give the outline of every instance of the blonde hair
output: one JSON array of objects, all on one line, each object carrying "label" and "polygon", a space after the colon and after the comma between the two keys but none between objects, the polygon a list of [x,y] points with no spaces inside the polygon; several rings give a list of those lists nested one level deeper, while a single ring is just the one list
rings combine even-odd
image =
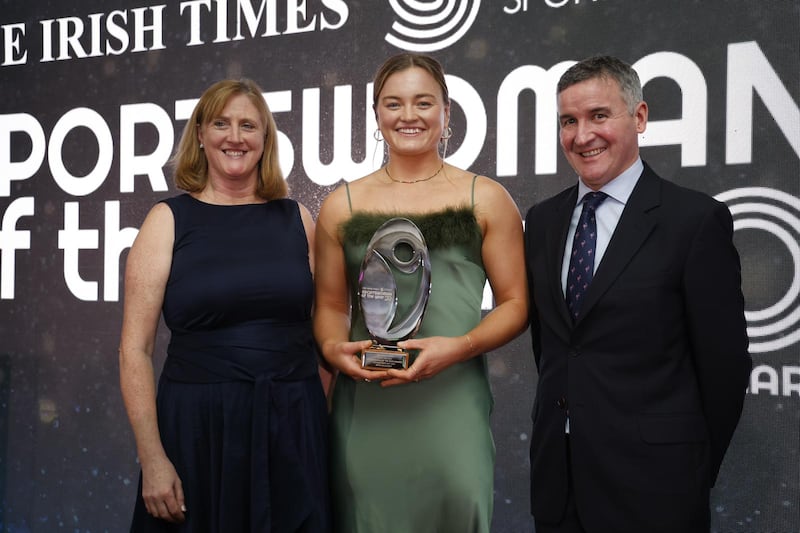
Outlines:
[{"label": "blonde hair", "polygon": [[197,128],[209,123],[219,115],[232,97],[239,95],[245,95],[256,108],[265,127],[265,137],[264,150],[258,166],[258,178],[255,192],[258,197],[268,200],[285,197],[287,193],[287,186],[280,167],[278,154],[277,127],[259,86],[250,79],[243,78],[238,80],[222,80],[210,86],[202,95],[185,127],[176,152],[171,161],[174,168],[174,180],[177,188],[191,192],[199,192],[206,187],[208,179],[208,162],[198,139]]}]

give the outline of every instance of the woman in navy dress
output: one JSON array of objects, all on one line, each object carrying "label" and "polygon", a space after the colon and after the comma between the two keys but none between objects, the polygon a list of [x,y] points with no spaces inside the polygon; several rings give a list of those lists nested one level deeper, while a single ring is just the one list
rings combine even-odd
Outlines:
[{"label": "woman in navy dress", "polygon": [[[141,471],[140,483],[131,530],[135,532],[318,533],[329,531],[326,406],[311,325],[314,222],[306,207],[285,197],[287,190],[278,162],[277,129],[259,87],[251,80],[225,80],[212,85],[201,97],[185,129],[175,157],[176,185],[187,192],[156,204],[148,214],[129,253],[125,278],[125,300],[120,352],[121,391],[135,436]],[[171,332],[166,361],[156,387],[152,359],[160,313]]]}]

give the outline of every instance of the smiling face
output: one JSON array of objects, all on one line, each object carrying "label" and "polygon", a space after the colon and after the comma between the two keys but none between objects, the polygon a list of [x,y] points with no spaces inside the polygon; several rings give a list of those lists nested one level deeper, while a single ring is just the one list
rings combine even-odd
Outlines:
[{"label": "smiling face", "polygon": [[628,109],[617,80],[606,77],[595,77],[569,86],[558,94],[558,106],[560,129],[560,140],[563,151],[570,164],[585,184],[594,190],[598,190],[604,185],[618,176],[635,162],[639,154],[638,135],[646,129],[648,111],[647,104],[642,101],[635,104],[632,112]]},{"label": "smiling face", "polygon": [[218,116],[212,117],[198,128],[198,139],[204,146],[204,150],[208,163],[208,177],[213,180],[252,180],[254,184],[258,177],[258,165],[263,153],[265,144],[265,127],[255,106],[245,94],[235,94],[228,101]]},{"label": "smiling face", "polygon": [[443,132],[449,121],[449,105],[445,102],[441,87],[429,72],[419,67],[412,67],[391,74],[385,81],[377,98],[375,109],[379,128],[391,152],[405,155],[420,154],[431,150],[436,151]]}]

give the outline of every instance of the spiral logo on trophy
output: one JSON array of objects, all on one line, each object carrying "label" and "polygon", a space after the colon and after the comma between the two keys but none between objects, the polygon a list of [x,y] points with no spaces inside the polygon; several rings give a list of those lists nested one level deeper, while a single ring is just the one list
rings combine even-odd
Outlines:
[{"label": "spiral logo on trophy", "polygon": [[[397,343],[413,336],[419,329],[427,304],[431,288],[431,270],[429,253],[423,236],[418,227],[408,219],[399,217],[388,220],[376,231],[368,244],[359,275],[358,298],[365,325],[373,344],[361,354],[362,368],[377,370],[409,368],[409,353],[397,347]],[[398,316],[398,309],[404,309],[402,316]],[[398,291],[398,285],[402,286],[403,290]],[[409,291],[404,289],[414,287]]]}]

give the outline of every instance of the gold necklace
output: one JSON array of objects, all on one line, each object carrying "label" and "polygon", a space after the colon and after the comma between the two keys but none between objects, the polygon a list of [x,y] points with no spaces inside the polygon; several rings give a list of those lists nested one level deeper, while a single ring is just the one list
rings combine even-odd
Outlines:
[{"label": "gold necklace", "polygon": [[397,183],[412,184],[427,181],[432,179],[436,176],[442,171],[444,165],[443,161],[441,165],[437,171],[428,177],[409,181],[401,180],[392,177],[388,170],[388,166],[384,166],[383,168],[390,180]]}]

